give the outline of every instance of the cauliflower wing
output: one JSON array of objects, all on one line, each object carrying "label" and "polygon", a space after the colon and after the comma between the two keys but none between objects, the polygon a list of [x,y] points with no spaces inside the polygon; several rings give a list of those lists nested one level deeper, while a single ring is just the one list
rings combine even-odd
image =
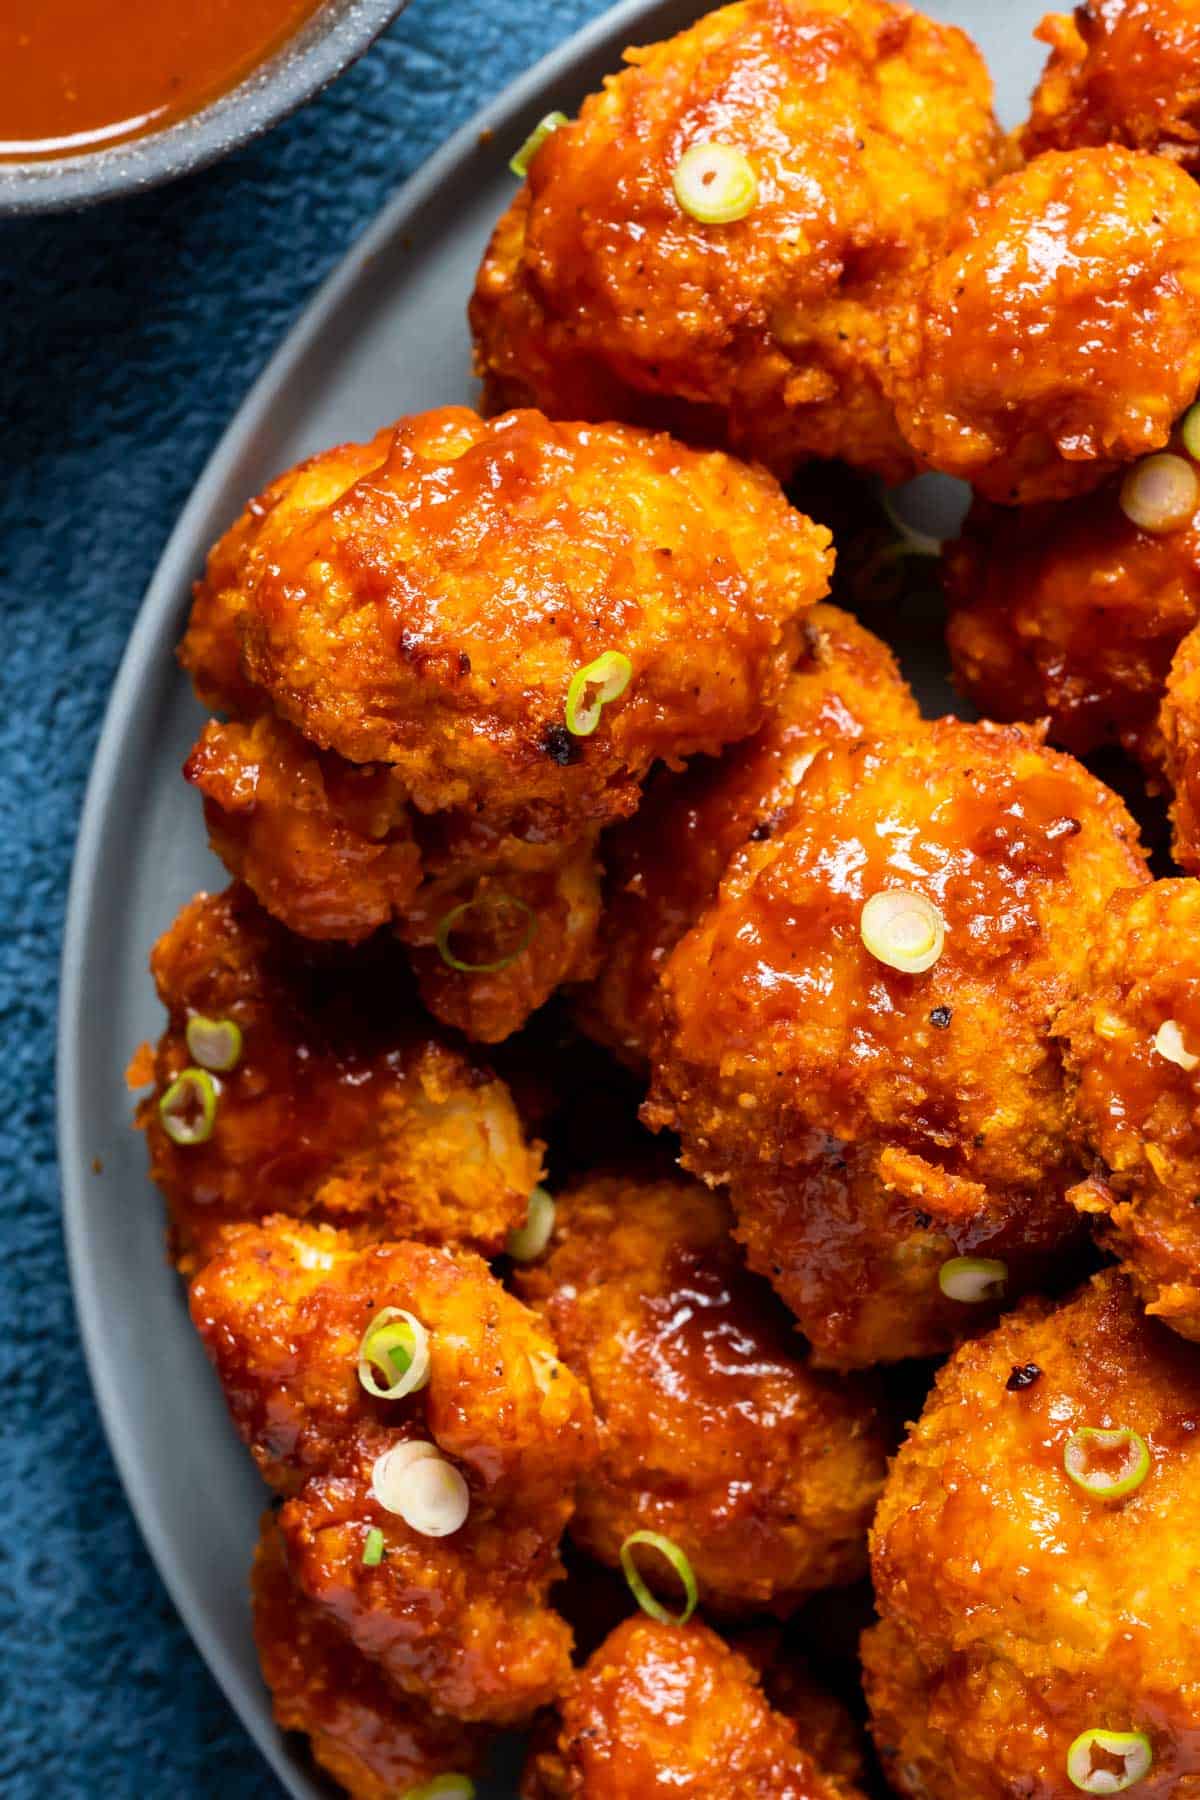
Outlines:
[{"label": "cauliflower wing", "polygon": [[[1068,1750],[1087,1731],[1145,1734],[1152,1764],[1132,1791],[1149,1800],[1200,1792],[1200,1639],[1195,1625],[1193,1548],[1200,1497],[1200,1352],[1143,1314],[1122,1277],[1109,1269],[1063,1307],[1028,1301],[990,1334],[961,1348],[940,1372],[924,1412],[894,1462],[871,1536],[876,1593],[882,1622],[863,1639],[865,1673],[877,1744],[892,1786],[917,1800],[1021,1800],[1074,1800],[1079,1790],[1067,1773]],[[1064,1450],[1076,1430],[1135,1430],[1145,1443],[1150,1467],[1141,1485],[1122,1499],[1103,1499],[1080,1489],[1065,1471]],[[1093,1751],[1091,1765],[1124,1777],[1125,1762]]]},{"label": "cauliflower wing", "polygon": [[[810,765],[776,834],[736,856],[715,900],[671,954],[661,980],[665,1019],[646,1121],[681,1132],[685,1165],[711,1182],[729,1182],[752,1265],[770,1277],[826,1360],[846,1364],[929,1352],[955,1322],[933,1261],[948,1241],[956,1256],[1004,1243],[1011,1285],[1035,1276],[1076,1231],[1061,1191],[1076,1172],[1053,1015],[1077,991],[1108,894],[1148,879],[1135,828],[1119,800],[1077,764],[1020,729],[942,720],[914,736],[825,748]],[[861,914],[868,897],[894,887],[919,893],[940,913],[945,939],[937,961],[921,975],[900,972],[875,957],[862,941]],[[883,1283],[860,1309],[872,1261]],[[959,1303],[960,1333],[981,1314]],[[843,1304],[831,1312],[828,1299],[840,1286]]]},{"label": "cauliflower wing", "polygon": [[1112,896],[1083,990],[1058,1018],[1081,1150],[1096,1166],[1095,1174],[1071,1193],[1075,1203],[1097,1223],[1103,1243],[1117,1255],[1149,1310],[1186,1336],[1200,1340],[1200,996],[1200,881],[1179,879]]},{"label": "cauliflower wing", "polygon": [[1195,0],[1085,0],[1070,13],[1048,13],[1036,33],[1052,51],[1033,99],[1031,114],[1020,135],[1021,147],[1029,157],[1044,150],[1116,143],[1166,156],[1194,175],[1200,174],[1200,4]]},{"label": "cauliflower wing", "polygon": [[[211,1258],[231,1224],[281,1213],[349,1228],[359,1240],[405,1237],[498,1250],[526,1213],[529,1194],[541,1175],[541,1145],[527,1142],[505,1083],[421,1023],[401,958],[385,939],[348,956],[340,947],[313,948],[291,937],[262,910],[247,890],[235,885],[221,895],[197,895],[155,946],[150,965],[169,1020],[151,1064],[154,1089],[138,1106],[137,1121],[146,1134],[152,1174],[169,1204],[172,1255],[186,1276]],[[187,1026],[195,1019],[232,1021],[242,1035],[237,1066],[213,1077],[217,1098],[212,1134],[205,1143],[177,1144],[164,1126],[159,1103],[192,1059]]]},{"label": "cauliflower wing", "polygon": [[[587,1392],[560,1362],[540,1321],[501,1287],[478,1257],[406,1242],[359,1247],[331,1228],[277,1220],[233,1229],[224,1249],[191,1285],[191,1316],[216,1368],[235,1424],[265,1477],[289,1497],[278,1518],[297,1588],[404,1692],[467,1722],[520,1723],[554,1698],[569,1670],[570,1631],[545,1602],[578,1476],[595,1451]],[[466,1481],[470,1504],[466,1521],[449,1535],[428,1536],[382,1505],[372,1484],[376,1463],[388,1451],[418,1440],[430,1444]],[[368,1395],[358,1377],[359,1348],[366,1329],[385,1307],[401,1307],[426,1327],[430,1353],[429,1384],[402,1400]],[[371,1531],[383,1539],[378,1563],[363,1560]]]},{"label": "cauliflower wing", "polygon": [[943,563],[949,612],[947,638],[958,686],[986,716],[1008,721],[1048,718],[1054,741],[1079,756],[1116,742],[1154,775],[1162,770],[1163,748],[1158,716],[1171,659],[1185,634],[1200,620],[1200,511],[1183,530],[1151,534],[1134,525],[1119,505],[1119,480],[1110,480],[1091,494],[1024,509],[1015,529],[1011,511],[977,502],[961,537],[946,546]]},{"label": "cauliflower wing", "polygon": [[647,1800],[658,1795],[698,1800],[860,1800],[860,1790],[848,1778],[822,1769],[802,1745],[804,1727],[767,1704],[753,1665],[698,1621],[679,1628],[634,1617],[617,1628],[580,1671],[563,1702],[561,1726],[552,1744],[534,1750],[521,1785],[522,1800]]},{"label": "cauliflower wing", "polygon": [[[673,39],[626,52],[626,65],[540,148],[520,193],[498,225],[480,270],[470,310],[477,364],[493,406],[533,402],[558,416],[649,419],[703,441],[721,441],[786,475],[809,457],[839,458],[899,480],[912,470],[884,391],[888,322],[899,291],[947,220],[995,172],[1001,145],[986,68],[964,33],[885,0],[744,0],[709,13]],[[702,224],[681,208],[672,180],[683,151],[710,140],[734,147],[748,158],[757,181],[754,208],[736,223]]]},{"label": "cauliflower wing", "polygon": [[1048,151],[977,196],[952,224],[940,253],[914,288],[905,324],[891,342],[890,381],[900,428],[916,453],[930,466],[971,481],[984,496],[1007,505],[1060,498],[1095,487],[1113,468],[1166,444],[1175,418],[1190,404],[1200,383],[1200,188],[1167,159],[1107,146],[1068,152]]},{"label": "cauliflower wing", "polygon": [[629,1533],[650,1529],[671,1538],[691,1561],[703,1607],[727,1615],[767,1610],[786,1615],[816,1588],[855,1581],[865,1569],[864,1534],[882,1480],[886,1444],[871,1390],[812,1373],[786,1313],[744,1269],[729,1234],[731,1221],[725,1200],[693,1182],[615,1174],[585,1181],[560,1197],[550,1254],[517,1276],[518,1291],[543,1316],[563,1358],[590,1391],[597,1419],[599,1454],[581,1481],[571,1532],[577,1545],[613,1567]]},{"label": "cauliflower wing", "polygon": [[355,1650],[319,1608],[301,1594],[289,1575],[282,1536],[274,1513],[265,1516],[252,1570],[255,1640],[264,1679],[272,1697],[274,1716],[281,1730],[304,1733],[316,1761],[353,1800],[393,1800],[444,1773],[478,1774],[486,1751],[487,1733],[416,1704],[392,1688],[374,1661]]}]

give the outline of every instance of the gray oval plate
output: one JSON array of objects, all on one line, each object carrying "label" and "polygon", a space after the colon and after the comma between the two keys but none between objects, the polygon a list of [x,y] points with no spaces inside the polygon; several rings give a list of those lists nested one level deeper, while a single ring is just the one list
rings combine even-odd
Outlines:
[{"label": "gray oval plate", "polygon": [[[454,137],[389,206],[316,297],[267,368],[215,452],[167,546],[122,661],[90,778],[73,870],[63,956],[59,1049],[59,1141],[65,1227],[80,1329],[105,1429],[132,1508],[175,1604],[230,1701],[291,1794],[305,1800],[331,1792],[273,1725],[251,1638],[245,1578],[265,1494],[235,1437],[164,1254],[161,1208],[146,1173],[142,1141],[133,1133],[123,1071],[136,1045],[159,1032],[161,1017],[146,967],[150,945],[194,891],[224,884],[224,873],[207,851],[199,807],[178,776],[202,717],[173,661],[191,586],[211,542],[268,478],[306,454],[342,440],[368,436],[382,423],[411,410],[475,398],[464,309],[487,233],[513,191],[506,158],[540,116],[557,106],[569,111],[618,64],[623,46],[668,36],[704,10],[695,0],[627,0],[546,59]],[[1018,119],[1041,59],[1029,34],[1043,10],[1042,0],[932,0],[925,10],[969,28],[992,64],[1003,117]],[[489,1800],[506,1800],[515,1785],[511,1771],[491,1788]]]}]

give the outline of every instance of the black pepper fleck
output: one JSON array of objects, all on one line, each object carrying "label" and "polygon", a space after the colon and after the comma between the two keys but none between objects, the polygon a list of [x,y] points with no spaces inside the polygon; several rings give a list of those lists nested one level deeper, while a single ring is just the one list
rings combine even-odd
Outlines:
[{"label": "black pepper fleck", "polygon": [[939,1005],[932,1010],[929,1015],[930,1023],[939,1030],[945,1030],[949,1025],[952,1018],[952,1009],[946,1005]]},{"label": "black pepper fleck", "polygon": [[1022,1390],[1031,1386],[1041,1377],[1042,1372],[1039,1366],[1033,1363],[1023,1365],[1014,1365],[1006,1382],[1007,1391],[1014,1392]]},{"label": "black pepper fleck", "polygon": [[541,742],[541,749],[551,760],[560,766],[568,766],[579,760],[581,750],[578,741],[563,724],[552,724],[545,729]]}]

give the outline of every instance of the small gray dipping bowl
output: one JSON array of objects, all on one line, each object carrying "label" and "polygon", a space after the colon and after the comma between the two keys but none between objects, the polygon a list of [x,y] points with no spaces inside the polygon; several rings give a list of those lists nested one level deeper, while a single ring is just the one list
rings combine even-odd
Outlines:
[{"label": "small gray dipping bowl", "polygon": [[80,155],[0,162],[0,215],[41,213],[83,207],[121,194],[145,190],[212,163],[262,133],[313,96],[361,55],[403,8],[407,0],[325,0],[294,37],[237,85],[197,112],[139,138]]}]

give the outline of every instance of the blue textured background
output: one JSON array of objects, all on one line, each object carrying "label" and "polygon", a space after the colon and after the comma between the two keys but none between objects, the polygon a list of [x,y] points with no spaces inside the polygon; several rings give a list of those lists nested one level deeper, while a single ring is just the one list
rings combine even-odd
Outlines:
[{"label": "blue textured background", "polygon": [[280,1793],[208,1676],[163,1592],[133,1525],[102,1439],[77,1353],[61,1237],[53,1129],[53,1032],[58,953],[71,853],[85,781],[108,690],[138,604],[173,521],[231,413],[303,302],[396,186],[491,93],[596,12],[604,0],[417,0],[373,50],[325,95],[255,146],[186,182],[79,216],[0,223],[0,1095],[0,1792],[6,1800],[264,1800]]}]

